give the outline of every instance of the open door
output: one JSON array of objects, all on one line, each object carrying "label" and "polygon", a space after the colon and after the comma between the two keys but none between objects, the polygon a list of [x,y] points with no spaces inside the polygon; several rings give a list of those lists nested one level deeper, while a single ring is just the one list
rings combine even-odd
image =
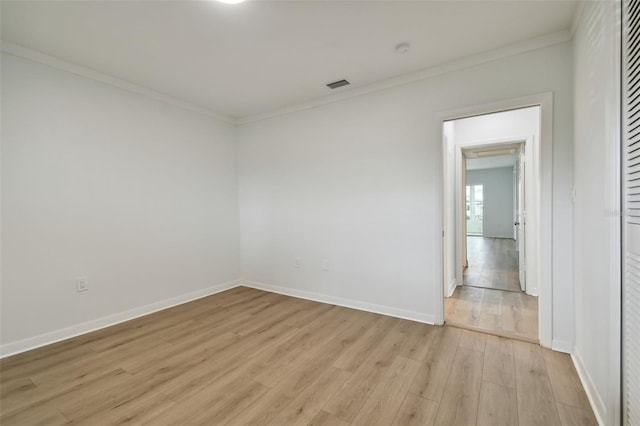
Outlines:
[{"label": "open door", "polygon": [[516,248],[518,252],[519,276],[520,287],[523,292],[526,291],[526,273],[525,250],[525,233],[526,226],[525,191],[525,145],[521,144],[518,162],[517,183],[517,209],[516,220],[514,224],[516,228]]},{"label": "open door", "polygon": [[[464,274],[464,270],[468,267],[467,244],[467,232],[468,234],[467,226],[466,209],[463,208],[459,213],[462,215],[462,230],[461,234],[462,258],[462,265],[463,269],[462,273]],[[461,196],[462,196],[461,205],[464,206],[466,205],[466,175],[467,171],[466,166],[466,157],[463,152],[461,162],[461,189],[462,187]]]}]

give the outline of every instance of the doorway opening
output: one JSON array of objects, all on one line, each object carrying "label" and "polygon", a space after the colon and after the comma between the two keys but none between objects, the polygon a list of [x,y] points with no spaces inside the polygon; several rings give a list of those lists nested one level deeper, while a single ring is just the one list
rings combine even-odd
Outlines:
[{"label": "doorway opening", "polygon": [[[536,279],[538,239],[538,219],[540,215],[535,202],[539,199],[538,174],[535,167],[539,156],[540,124],[540,106],[535,106],[444,121],[443,128],[445,157],[444,228],[444,280],[445,284],[444,317],[448,324],[534,342],[539,342],[539,316]],[[527,277],[529,268],[533,277]]]},{"label": "doorway opening", "polygon": [[467,264],[463,269],[463,285],[475,287],[520,292],[526,289],[525,269],[526,265],[524,243],[525,225],[519,219],[524,216],[524,163],[525,147],[524,143],[491,145],[480,148],[475,147],[461,150],[466,163],[464,179],[466,183],[466,254]]}]

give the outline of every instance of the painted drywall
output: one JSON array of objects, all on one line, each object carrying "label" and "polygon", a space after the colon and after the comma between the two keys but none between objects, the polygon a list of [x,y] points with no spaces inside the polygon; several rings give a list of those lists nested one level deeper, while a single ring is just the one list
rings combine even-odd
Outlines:
[{"label": "painted drywall", "polygon": [[540,112],[538,107],[530,107],[497,113],[493,114],[489,114],[454,120],[456,141],[459,144],[478,141],[490,141],[496,139],[504,139],[515,136],[526,136],[533,135],[539,137],[540,129],[539,116]]},{"label": "painted drywall", "polygon": [[[442,207],[440,196],[442,181],[442,130],[437,118],[439,112],[467,106],[551,91],[554,97],[553,114],[553,251],[555,258],[553,273],[554,338],[573,342],[573,315],[571,211],[573,116],[572,56],[570,43],[563,43],[351,99],[238,126],[241,241],[243,274],[249,280],[289,289],[395,308],[422,318],[432,316],[442,300],[434,300],[434,287],[441,284],[439,254],[442,250],[442,228],[438,220]],[[322,271],[322,259],[328,260],[329,271]],[[294,258],[300,258],[303,266],[296,268]]]},{"label": "painted drywall", "polygon": [[[209,288],[240,278],[236,153],[233,126],[174,106],[21,58],[2,53],[2,243],[1,342],[4,348],[23,340],[87,323],[169,299],[174,300],[185,294],[204,294]],[[89,291],[76,293],[74,278],[88,276]]]},{"label": "painted drywall", "polygon": [[514,218],[514,202],[515,198],[514,187],[514,167],[504,167],[500,168],[475,170],[467,170],[466,185],[483,185],[483,236],[487,237],[508,238],[513,238]]},{"label": "painted drywall", "polygon": [[619,216],[618,192],[619,188],[618,157],[616,81],[619,72],[616,68],[616,33],[619,29],[613,2],[587,2],[578,25],[574,41],[575,108],[575,140],[574,159],[575,168],[574,245],[576,335],[574,357],[596,412],[602,424],[610,425],[619,424],[616,420],[619,405],[616,401],[619,372],[616,367],[618,356],[610,348],[618,346],[619,299]]}]

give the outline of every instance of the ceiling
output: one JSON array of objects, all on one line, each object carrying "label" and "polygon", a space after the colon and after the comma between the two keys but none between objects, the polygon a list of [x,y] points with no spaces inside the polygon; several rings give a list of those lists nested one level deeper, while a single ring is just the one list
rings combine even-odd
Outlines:
[{"label": "ceiling", "polygon": [[[2,1],[1,32],[2,39],[179,99],[231,118],[243,118],[324,97],[332,92],[324,85],[346,77],[353,85],[335,90],[346,91],[479,53],[570,28],[577,2],[560,0],[452,1],[250,1],[237,5],[228,5],[210,1],[106,1]],[[412,46],[406,54],[395,53],[395,45],[406,41]]]}]

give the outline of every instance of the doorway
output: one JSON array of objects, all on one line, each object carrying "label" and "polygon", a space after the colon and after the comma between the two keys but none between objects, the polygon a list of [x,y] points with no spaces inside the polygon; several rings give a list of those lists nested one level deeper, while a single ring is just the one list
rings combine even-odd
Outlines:
[{"label": "doorway", "polygon": [[467,265],[463,269],[463,285],[475,287],[519,292],[525,290],[525,281],[524,221],[520,222],[520,217],[524,216],[524,162],[522,158],[525,154],[524,143],[510,145],[500,144],[462,150],[466,164],[465,171],[466,191],[465,189],[466,253]]},{"label": "doorway", "polygon": [[[446,147],[445,182],[454,184],[445,185],[445,227],[453,234],[453,238],[445,238],[445,283],[450,283],[445,292],[444,317],[448,324],[534,342],[539,342],[539,324],[537,287],[534,280],[528,283],[527,268],[536,269],[535,251],[538,243],[536,236],[536,197],[539,193],[535,185],[537,174],[530,165],[534,165],[540,136],[540,107],[535,106],[452,120],[444,123],[443,130]],[[532,236],[526,237],[530,228]]]}]

